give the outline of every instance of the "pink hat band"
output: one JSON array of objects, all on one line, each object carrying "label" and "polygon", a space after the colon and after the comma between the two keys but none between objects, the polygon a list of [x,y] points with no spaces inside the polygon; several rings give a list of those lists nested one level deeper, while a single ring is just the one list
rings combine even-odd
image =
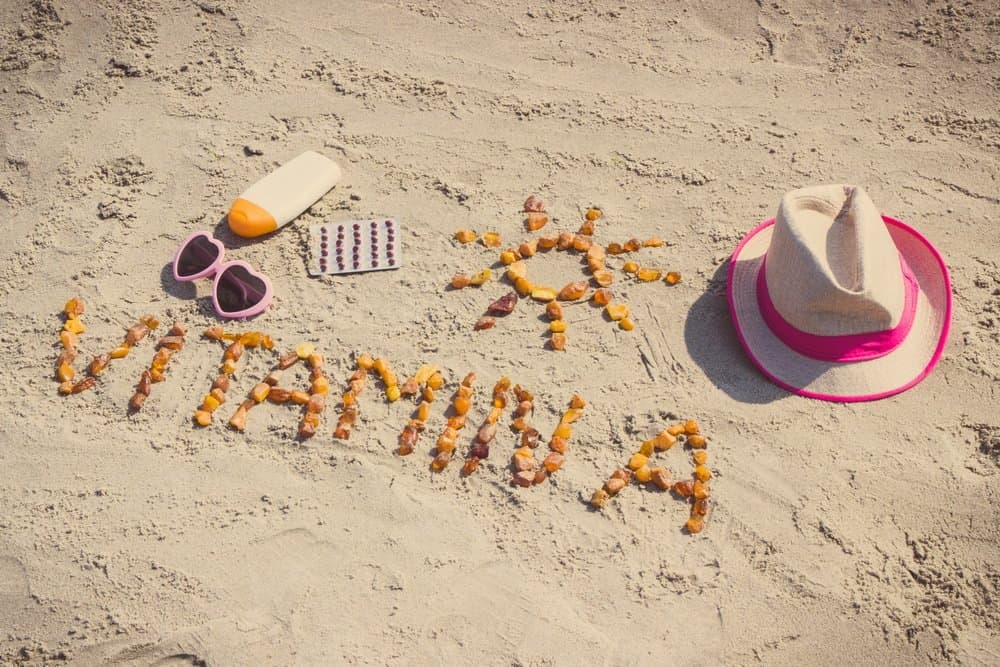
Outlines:
[{"label": "pink hat band", "polygon": [[835,362],[851,362],[868,360],[882,357],[897,348],[905,339],[912,327],[915,317],[919,292],[917,282],[904,258],[899,256],[904,283],[904,303],[900,323],[891,329],[871,333],[836,335],[818,335],[809,333],[797,328],[786,320],[776,308],[769,294],[765,269],[766,257],[762,259],[757,278],[757,301],[764,321],[777,338],[794,351],[813,359]]}]

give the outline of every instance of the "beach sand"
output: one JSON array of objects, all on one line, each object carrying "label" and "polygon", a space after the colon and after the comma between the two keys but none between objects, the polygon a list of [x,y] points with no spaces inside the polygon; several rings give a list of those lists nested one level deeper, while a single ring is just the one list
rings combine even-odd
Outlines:
[{"label": "beach sand", "polygon": [[[1000,660],[1000,226],[1000,12],[992,2],[839,3],[818,2],[407,1],[9,0],[0,4],[0,303],[0,664],[353,664],[434,665],[997,664]],[[914,226],[940,249],[952,272],[954,304],[951,338],[935,372],[914,390],[877,402],[838,405],[794,396],[765,381],[739,347],[725,304],[726,260],[744,233],[773,214],[784,191],[827,181],[862,184],[882,211]],[[576,229],[589,205],[603,209],[594,237],[603,244],[659,236],[669,244],[636,253],[641,264],[681,272],[681,284],[639,283],[616,271],[614,295],[631,307],[636,330],[625,332],[588,304],[566,305],[566,351],[548,350],[544,307],[526,299],[488,331],[471,330],[490,302],[511,290],[498,276],[480,288],[446,289],[452,275],[492,266],[499,250],[452,240],[457,228],[500,232],[505,247],[529,239],[520,206],[531,192],[543,197],[552,220],[540,233]],[[309,340],[324,354],[333,390],[317,436],[300,443],[296,409],[266,404],[252,410],[243,434],[225,428],[225,419],[274,363],[270,352],[248,350],[214,425],[197,429],[190,420],[221,364],[223,346],[199,337],[216,319],[207,282],[175,284],[169,265],[178,242],[199,228],[214,231],[232,259],[247,260],[274,281],[274,306],[251,322],[226,322],[227,331],[263,330],[284,350]],[[516,440],[505,415],[490,458],[466,479],[457,460],[439,475],[429,471],[430,453],[455,386],[468,371],[477,373],[475,401],[456,453],[463,458],[498,378],[507,376],[535,394],[533,424],[548,437],[575,392],[588,400],[561,470],[535,488],[513,488],[509,464]],[[673,495],[631,484],[598,513],[586,501],[645,439],[687,417],[708,433],[713,508],[700,535],[682,531],[690,509]],[[191,329],[140,413],[128,414],[128,401],[154,350],[150,340],[110,366],[90,392],[62,398],[53,375],[63,304],[74,295],[86,301],[77,371],[147,312]],[[223,224],[229,205],[248,185],[306,149],[338,161],[344,179],[296,221],[269,237],[239,240]],[[360,398],[360,419],[349,441],[334,439],[339,397],[360,353],[385,357],[404,379],[425,363],[440,365],[447,377],[414,455],[394,453],[414,402],[388,403],[374,376]],[[404,266],[397,271],[308,278],[308,226],[393,215],[403,224]],[[555,287],[584,278],[577,255],[555,251],[527,260],[532,280]],[[678,446],[655,457],[680,478],[691,474],[691,453]]]}]

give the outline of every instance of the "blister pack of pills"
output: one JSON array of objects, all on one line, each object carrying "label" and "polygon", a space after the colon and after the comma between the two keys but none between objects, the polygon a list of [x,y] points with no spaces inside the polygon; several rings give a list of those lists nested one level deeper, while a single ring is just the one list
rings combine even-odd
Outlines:
[{"label": "blister pack of pills", "polygon": [[389,218],[372,219],[316,224],[309,227],[309,238],[310,256],[308,269],[309,275],[340,274],[400,268],[401,262],[400,226],[397,220]]}]

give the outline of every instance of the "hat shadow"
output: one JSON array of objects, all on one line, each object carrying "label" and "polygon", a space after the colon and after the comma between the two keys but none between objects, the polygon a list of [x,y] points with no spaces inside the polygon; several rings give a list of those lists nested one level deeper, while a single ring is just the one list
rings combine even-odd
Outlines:
[{"label": "hat shadow", "polygon": [[709,288],[690,306],[684,326],[684,339],[690,357],[705,373],[713,384],[735,400],[746,403],[765,404],[790,395],[787,391],[777,386],[762,374],[747,356],[737,336],[729,311],[726,295],[728,260],[716,270],[709,282]]}]

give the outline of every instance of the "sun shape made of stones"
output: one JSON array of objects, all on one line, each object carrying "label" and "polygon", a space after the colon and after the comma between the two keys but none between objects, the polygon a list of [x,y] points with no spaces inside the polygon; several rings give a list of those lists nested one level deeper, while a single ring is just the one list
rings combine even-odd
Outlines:
[{"label": "sun shape made of stones", "polygon": [[[549,325],[548,347],[553,350],[565,350],[566,341],[566,323],[561,302],[568,303],[589,301],[602,308],[609,321],[617,322],[621,330],[632,331],[635,326],[628,304],[615,301],[610,287],[616,277],[607,264],[607,257],[626,255],[647,247],[662,247],[669,244],[655,237],[641,241],[634,238],[622,243],[599,244],[594,238],[597,222],[604,217],[600,208],[591,207],[585,211],[581,225],[576,233],[565,231],[540,236],[502,250],[499,255],[499,265],[506,267],[503,277],[514,289],[490,304],[473,328],[478,331],[494,328],[497,318],[513,312],[520,298],[530,298],[536,302],[545,304]],[[559,290],[533,283],[527,276],[527,259],[552,250],[583,254],[586,262],[585,278],[568,283]],[[637,262],[628,260],[619,269],[638,282],[662,282],[672,286],[681,281],[679,272],[639,266]],[[532,194],[524,203],[525,227],[530,232],[540,231],[550,221],[543,200]],[[492,280],[493,268],[485,268],[472,275],[458,273],[450,281],[451,289],[460,289],[471,286],[480,287]],[[499,248],[502,244],[499,233],[490,231],[483,234],[480,240],[486,248]],[[474,230],[460,229],[453,236],[460,243],[472,243],[478,238]]]}]

